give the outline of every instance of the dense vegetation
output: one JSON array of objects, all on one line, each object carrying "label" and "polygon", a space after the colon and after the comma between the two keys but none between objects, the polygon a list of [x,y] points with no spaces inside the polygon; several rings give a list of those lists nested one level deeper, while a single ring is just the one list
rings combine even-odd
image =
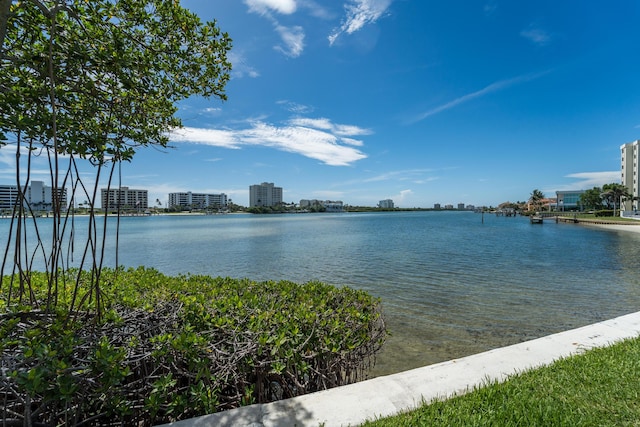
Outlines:
[{"label": "dense vegetation", "polygon": [[[290,282],[258,282],[201,276],[169,277],[151,269],[107,270],[102,271],[104,313],[101,321],[95,322],[94,298],[82,300],[80,312],[70,312],[77,274],[72,272],[59,278],[57,312],[40,311],[48,294],[47,274],[32,273],[28,291],[37,303],[6,306],[7,296],[20,282],[9,276],[4,277],[0,293],[0,399],[3,409],[0,419],[26,425],[73,425],[87,422],[93,425],[153,425],[253,403],[277,400],[345,384],[364,378],[386,336],[386,331],[379,303],[365,292],[313,282],[301,285]],[[88,272],[80,274],[82,286],[92,286]]]},{"label": "dense vegetation", "polygon": [[503,383],[492,382],[465,395],[446,400],[439,400],[407,413],[367,423],[366,427],[473,426],[626,426],[637,425],[640,418],[640,404],[638,383],[640,376],[640,337],[622,342],[606,348],[595,349],[583,354],[563,359],[549,366],[516,375]]}]

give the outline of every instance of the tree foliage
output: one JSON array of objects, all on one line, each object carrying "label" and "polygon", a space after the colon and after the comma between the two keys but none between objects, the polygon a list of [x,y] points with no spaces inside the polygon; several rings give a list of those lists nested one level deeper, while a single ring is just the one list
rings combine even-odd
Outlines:
[{"label": "tree foliage", "polygon": [[602,189],[596,186],[591,189],[585,190],[580,196],[580,203],[584,209],[593,210],[597,210],[602,209],[603,205],[602,193]]},{"label": "tree foliage", "polygon": [[[46,300],[47,309],[55,305],[58,271],[67,267],[62,249],[75,247],[64,239],[72,239],[73,229],[68,223],[70,208],[76,199],[89,202],[90,212],[97,206],[98,186],[104,175],[110,188],[119,162],[131,160],[138,148],[147,146],[168,147],[168,132],[182,126],[176,114],[178,101],[194,95],[226,99],[224,88],[229,79],[231,65],[226,58],[232,42],[212,21],[205,23],[174,0],[26,0],[10,3],[6,15],[7,0],[0,0],[0,25],[2,46],[0,53],[0,150],[15,146],[17,187],[23,192],[31,180],[31,162],[36,155],[48,159],[54,199],[53,208],[54,223],[51,252],[47,254],[41,243],[37,246],[44,255],[50,277],[51,294]],[[19,273],[17,291],[7,295],[29,298],[29,264],[35,253],[27,253],[21,242],[25,241],[26,219],[30,209],[22,193],[12,215],[24,223],[13,227],[16,258],[12,270]],[[81,267],[88,266],[94,270],[95,279],[83,298],[99,298],[99,279],[102,247],[93,215],[87,241],[83,246]],[[78,162],[85,160],[95,166],[94,187],[87,186],[81,177]],[[62,206],[60,194],[63,188],[71,188],[70,206]],[[0,274],[4,274],[7,261],[5,257]]]},{"label": "tree foliage", "polygon": [[631,198],[632,196],[629,192],[626,186],[618,183],[612,183],[606,184],[602,187],[602,198],[607,207],[612,208],[614,212],[614,216],[616,215],[615,212],[617,207],[620,207],[622,198]]},{"label": "tree foliage", "polygon": [[171,0],[94,0],[90,2],[81,0],[51,1],[27,0],[13,4],[4,45],[0,81],[2,109],[0,127],[3,131],[18,134],[25,140],[32,140],[47,149],[54,149],[57,153],[87,158],[97,165],[113,159],[130,160],[137,147],[149,145],[167,146],[167,132],[182,124],[176,116],[176,102],[195,94],[226,99],[224,87],[228,80],[230,65],[225,58],[231,40],[212,23],[202,23],[198,17]]}]

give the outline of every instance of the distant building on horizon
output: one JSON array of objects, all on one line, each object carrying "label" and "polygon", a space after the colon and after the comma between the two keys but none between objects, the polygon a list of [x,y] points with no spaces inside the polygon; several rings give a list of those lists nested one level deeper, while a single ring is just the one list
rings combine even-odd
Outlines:
[{"label": "distant building on horizon", "polygon": [[222,208],[226,207],[228,203],[228,199],[226,193],[214,194],[197,193],[187,192],[177,192],[175,193],[169,193],[168,208],[176,207],[197,208]]},{"label": "distant building on horizon", "polygon": [[458,205],[457,209],[460,210],[465,210],[465,204],[463,203],[458,203]]},{"label": "distant building on horizon", "polygon": [[[51,210],[53,207],[53,191],[52,187],[45,185],[43,181],[31,181],[29,185],[24,189],[24,206],[30,205],[32,209],[39,210]],[[0,209],[13,209],[19,199],[19,187],[16,185],[0,185]],[[57,191],[60,198],[59,202],[61,207],[67,208],[67,188],[58,188]]]},{"label": "distant building on horizon", "polygon": [[434,209],[436,210],[440,210],[441,208],[441,204],[439,203],[435,203],[434,205]]},{"label": "distant building on horizon", "polygon": [[278,205],[283,202],[283,191],[282,187],[277,187],[272,183],[264,182],[258,185],[251,185],[249,188],[249,202],[250,207],[270,207]]},{"label": "distant building on horizon", "polygon": [[138,189],[131,189],[127,187],[120,187],[118,188],[101,189],[101,208],[104,210],[131,209],[148,209],[148,190]]},{"label": "distant building on horizon", "polygon": [[394,207],[394,203],[392,199],[386,199],[384,200],[380,200],[378,204],[378,207],[381,208],[393,209]]},{"label": "distant building on horizon", "polygon": [[324,208],[325,212],[342,212],[344,208],[343,201],[334,201],[328,200],[322,201],[315,199],[301,199],[298,206],[302,209],[307,209],[315,207],[320,207]]},{"label": "distant building on horizon", "polygon": [[[639,149],[640,139],[632,142],[621,145],[621,184],[625,186],[629,192],[633,197],[640,197],[640,181],[638,175],[638,158],[640,155]],[[637,202],[632,199],[623,200],[621,211],[627,211],[636,210],[638,207]]]}]

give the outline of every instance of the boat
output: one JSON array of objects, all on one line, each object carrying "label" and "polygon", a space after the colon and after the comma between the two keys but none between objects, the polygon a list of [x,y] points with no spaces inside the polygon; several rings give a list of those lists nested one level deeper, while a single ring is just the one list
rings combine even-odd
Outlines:
[{"label": "boat", "polygon": [[533,224],[543,224],[543,216],[539,215],[541,214],[536,213],[536,214],[530,216],[530,222]]}]

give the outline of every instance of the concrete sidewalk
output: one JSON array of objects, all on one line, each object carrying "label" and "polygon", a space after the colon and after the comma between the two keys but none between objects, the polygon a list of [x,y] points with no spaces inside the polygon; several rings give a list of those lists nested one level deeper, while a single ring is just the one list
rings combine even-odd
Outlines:
[{"label": "concrete sidewalk", "polygon": [[240,427],[310,426],[356,426],[367,420],[392,415],[404,410],[412,409],[423,402],[464,392],[489,380],[503,380],[516,372],[549,364],[558,359],[598,347],[603,347],[624,339],[640,336],[640,311],[602,322],[510,346],[399,373],[281,401],[265,404],[259,404],[173,423],[164,426],[183,427],[225,426]]}]

